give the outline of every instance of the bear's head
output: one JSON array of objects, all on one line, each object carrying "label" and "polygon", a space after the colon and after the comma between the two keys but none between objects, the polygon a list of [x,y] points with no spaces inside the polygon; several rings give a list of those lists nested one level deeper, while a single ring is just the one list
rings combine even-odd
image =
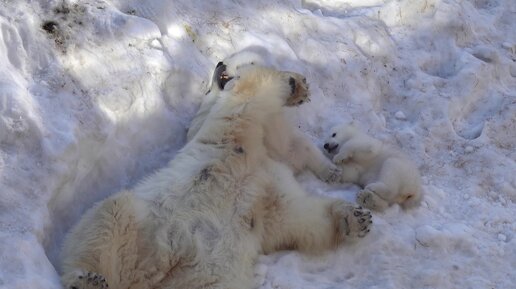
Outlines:
[{"label": "bear's head", "polygon": [[339,151],[339,147],[343,144],[348,141],[354,136],[358,133],[358,129],[355,124],[352,122],[335,126],[331,129],[329,134],[326,138],[323,146],[326,153],[330,156],[336,155]]},{"label": "bear's head", "polygon": [[228,57],[218,63],[213,74],[211,82],[210,89],[206,94],[211,93],[217,93],[223,90],[228,82],[235,77],[237,70],[243,66],[252,65],[269,66],[271,62],[269,52],[261,47],[255,46],[251,46]]}]

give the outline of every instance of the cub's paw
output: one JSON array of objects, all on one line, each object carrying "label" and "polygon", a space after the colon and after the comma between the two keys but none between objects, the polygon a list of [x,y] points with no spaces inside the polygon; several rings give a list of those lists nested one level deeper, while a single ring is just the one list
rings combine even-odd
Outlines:
[{"label": "cub's paw", "polygon": [[371,212],[362,208],[343,201],[338,201],[331,205],[331,214],[334,220],[337,241],[340,242],[348,239],[361,238],[365,236],[370,231],[370,227],[372,224],[372,217]]},{"label": "cub's paw", "polygon": [[309,95],[309,90],[307,82],[305,77],[299,74],[291,72],[287,72],[287,78],[288,84],[290,88],[290,92],[289,96],[286,101],[286,106],[298,106],[306,102],[310,102]]},{"label": "cub's paw", "polygon": [[349,162],[353,159],[353,155],[351,152],[347,151],[341,151],[333,157],[333,163],[338,165],[340,164],[344,164]]},{"label": "cub's paw", "polygon": [[66,287],[65,285],[65,289],[105,289],[109,288],[107,282],[103,276],[99,274],[92,272],[85,272],[79,271],[81,272],[77,272],[70,282],[69,281]]},{"label": "cub's paw", "polygon": [[334,183],[339,182],[341,178],[342,171],[341,169],[337,167],[332,165],[333,166],[328,166],[318,172],[317,175],[320,179],[328,183]]},{"label": "cub's paw", "polygon": [[380,198],[376,193],[371,190],[366,188],[358,192],[356,200],[358,204],[367,208],[371,210],[380,211],[382,211],[386,209],[389,205],[386,201]]}]

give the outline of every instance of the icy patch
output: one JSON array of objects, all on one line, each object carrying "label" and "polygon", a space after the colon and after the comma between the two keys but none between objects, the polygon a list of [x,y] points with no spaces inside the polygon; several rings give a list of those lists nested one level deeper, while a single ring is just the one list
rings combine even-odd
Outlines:
[{"label": "icy patch", "polygon": [[405,114],[401,111],[397,111],[395,114],[395,118],[399,120],[406,120],[406,118]]}]

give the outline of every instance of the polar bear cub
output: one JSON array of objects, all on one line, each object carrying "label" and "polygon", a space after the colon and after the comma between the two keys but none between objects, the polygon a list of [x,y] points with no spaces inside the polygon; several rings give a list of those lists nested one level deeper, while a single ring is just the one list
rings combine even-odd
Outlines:
[{"label": "polar bear cub", "polygon": [[375,210],[382,211],[394,203],[400,204],[404,208],[409,208],[418,205],[422,198],[421,178],[417,166],[401,152],[360,131],[353,123],[337,126],[332,129],[324,144],[324,150],[333,158],[333,162],[341,167],[342,171],[340,181],[354,183],[364,187],[357,195],[357,202],[364,207]]},{"label": "polar bear cub", "polygon": [[264,143],[264,126],[271,114],[279,113],[284,106],[291,106],[308,97],[308,91],[303,77],[299,74],[262,67],[241,67],[236,73],[207,112],[205,120],[195,135],[167,166],[153,174],[129,191],[119,193],[99,203],[88,211],[67,236],[62,253],[62,280],[65,289],[156,289],[186,288],[191,289],[237,289],[252,288],[254,275],[253,266],[260,254],[286,249],[317,252],[334,248],[348,239],[362,237],[367,234],[372,223],[370,212],[345,201],[307,194],[295,179],[291,169],[284,164],[271,158]]}]

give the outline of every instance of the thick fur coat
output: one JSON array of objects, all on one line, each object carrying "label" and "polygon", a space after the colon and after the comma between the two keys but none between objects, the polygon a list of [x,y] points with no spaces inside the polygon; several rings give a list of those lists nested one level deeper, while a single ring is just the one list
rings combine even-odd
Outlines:
[{"label": "thick fur coat", "polygon": [[271,115],[280,113],[284,106],[297,104],[308,97],[306,82],[301,75],[253,65],[246,65],[238,68],[207,111],[205,119],[187,144],[166,167],[150,176],[130,191],[121,192],[99,203],[89,210],[67,236],[62,254],[62,281],[66,289],[110,288],[115,289],[187,288],[240,289],[253,287],[253,265],[260,254],[285,249],[296,249],[308,252],[316,252],[334,248],[345,240],[364,236],[369,230],[372,216],[369,212],[343,201],[307,194],[296,181],[291,168],[270,156],[265,140],[267,122]]},{"label": "thick fur coat", "polygon": [[326,139],[324,146],[328,154],[332,157],[335,164],[339,165],[342,170],[339,181],[354,183],[363,187],[357,196],[357,203],[367,208],[382,211],[394,203],[400,204],[404,208],[409,208],[419,205],[423,196],[423,191],[421,185],[421,178],[417,166],[401,152],[362,132],[353,124],[345,124],[334,127]]},{"label": "thick fur coat", "polygon": [[[263,141],[266,147],[268,155],[275,160],[285,163],[292,169],[295,174],[307,169],[309,170],[322,180],[328,182],[335,182],[341,170],[331,162],[296,126],[291,124],[284,112],[284,108],[278,111],[269,113],[266,120],[262,124],[264,132],[264,136]],[[221,92],[227,80],[232,78],[235,74],[239,67],[247,65],[260,65],[264,66],[267,62],[264,51],[244,50],[233,55],[218,64],[213,76],[211,86],[202,102],[198,112],[192,121],[187,134],[187,139],[191,140],[199,130],[215,102],[220,98]],[[298,106],[310,100],[308,99],[298,99],[296,103],[292,103],[288,106]]]}]

